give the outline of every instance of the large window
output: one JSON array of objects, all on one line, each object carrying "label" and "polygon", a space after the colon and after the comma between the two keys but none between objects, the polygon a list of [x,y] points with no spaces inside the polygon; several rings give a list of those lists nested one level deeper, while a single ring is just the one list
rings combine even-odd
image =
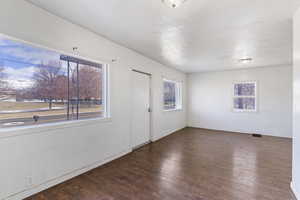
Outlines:
[{"label": "large window", "polygon": [[0,128],[19,126],[40,124],[70,120],[106,117],[107,67],[108,66],[94,62],[65,55],[52,51],[7,39],[0,35]]},{"label": "large window", "polygon": [[234,84],[234,94],[233,103],[234,111],[251,112],[255,111],[257,110],[256,89],[257,91],[256,86],[257,86],[256,82],[240,82]]},{"label": "large window", "polygon": [[179,82],[174,81],[165,79],[163,81],[163,88],[164,94],[163,101],[164,105],[164,110],[175,110],[182,109],[182,84]]}]

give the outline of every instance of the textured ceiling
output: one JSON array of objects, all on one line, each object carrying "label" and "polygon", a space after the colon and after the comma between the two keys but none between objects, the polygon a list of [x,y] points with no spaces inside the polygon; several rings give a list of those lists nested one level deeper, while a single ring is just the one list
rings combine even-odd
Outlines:
[{"label": "textured ceiling", "polygon": [[[136,51],[159,62],[186,72],[193,72],[217,70],[226,70],[242,68],[292,64],[292,16],[295,9],[299,4],[299,0],[187,0],[181,7],[174,9],[168,7],[159,0],[132,0],[128,1],[120,0],[53,0],[49,1],[41,0],[27,0],[30,2],[76,24],[80,25],[109,39]],[[242,63],[237,60],[249,57],[254,59],[248,63]]]}]

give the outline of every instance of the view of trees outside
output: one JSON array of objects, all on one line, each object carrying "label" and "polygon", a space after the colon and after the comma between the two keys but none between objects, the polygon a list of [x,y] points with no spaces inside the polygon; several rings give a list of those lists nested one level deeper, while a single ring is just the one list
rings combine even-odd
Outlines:
[{"label": "view of trees outside", "polygon": [[255,83],[238,83],[240,84],[235,84],[234,89],[236,97],[237,96],[255,96]]},{"label": "view of trees outside", "polygon": [[102,103],[102,75],[101,77],[102,72],[101,68],[97,68],[89,66],[79,66],[79,99],[80,97],[79,111],[80,115],[86,113],[86,112],[90,112],[94,111],[90,109],[99,107],[100,110],[100,106]]},{"label": "view of trees outside", "polygon": [[35,47],[3,38],[0,35],[0,128],[28,125],[62,121],[70,119],[79,119],[99,117],[103,116],[102,93],[103,68],[102,65],[97,64],[72,57],[68,64],[67,60],[62,60],[61,55],[55,52]]},{"label": "view of trees outside", "polygon": [[255,110],[255,98],[235,98],[234,101],[234,106],[235,104],[234,108],[236,109],[245,110]]},{"label": "view of trees outside", "polygon": [[167,110],[176,109],[176,83],[167,81],[164,81],[164,109]]},{"label": "view of trees outside", "polygon": [[254,83],[239,83],[234,85],[234,109],[239,110],[256,110],[256,95],[255,97],[256,84]]}]

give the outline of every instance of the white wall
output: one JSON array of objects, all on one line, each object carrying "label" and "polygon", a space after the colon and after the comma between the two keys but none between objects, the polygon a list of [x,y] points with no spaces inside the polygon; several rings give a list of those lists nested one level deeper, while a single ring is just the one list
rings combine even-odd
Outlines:
[{"label": "white wall", "polygon": [[298,199],[300,199],[300,35],[300,8],[296,13],[294,17],[294,42],[293,40],[294,48],[294,52],[293,81],[293,87],[294,89],[293,94],[294,98],[293,117],[293,170],[292,187],[294,192],[297,196]]},{"label": "white wall", "polygon": [[[130,151],[130,89],[130,67],[153,74],[152,80],[153,96],[153,114],[152,128],[153,140],[156,140],[186,126],[186,98],[184,93],[184,102],[183,111],[167,112],[162,111],[162,77],[183,81],[185,92],[186,82],[186,75],[180,72],[167,67],[107,40],[93,33],[50,14],[24,1],[18,0],[1,0],[0,13],[0,33],[69,53],[71,52],[73,46],[78,46],[80,55],[95,60],[108,61],[115,58],[119,61],[111,64],[111,120],[105,121],[98,120],[73,124],[6,132],[1,129],[0,136],[0,200],[9,196],[13,199],[20,199],[25,195],[57,182],[57,181],[96,166],[121,154]],[[18,193],[18,196],[11,196]]]},{"label": "white wall", "polygon": [[[275,136],[288,137],[292,136],[292,66],[283,66],[281,67],[270,67],[239,70],[190,74],[188,77],[188,126],[246,133],[256,133]],[[233,102],[233,83],[239,81],[257,81],[258,86],[258,113],[240,113],[232,111]]]}]

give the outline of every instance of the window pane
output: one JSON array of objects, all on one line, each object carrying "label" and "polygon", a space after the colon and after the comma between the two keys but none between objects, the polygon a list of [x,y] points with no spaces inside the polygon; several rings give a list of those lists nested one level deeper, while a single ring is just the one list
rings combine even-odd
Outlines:
[{"label": "window pane", "polygon": [[0,128],[40,124],[52,122],[56,122],[81,118],[90,118],[103,116],[103,86],[103,65],[80,59],[59,54],[59,53],[41,48],[34,47],[26,44],[6,39],[0,36]]},{"label": "window pane", "polygon": [[103,83],[102,79],[103,74],[102,71],[103,71],[101,66],[101,68],[87,65],[80,65],[79,68],[79,89],[80,107],[79,111],[80,115],[79,117],[82,118],[86,118],[99,117],[103,116],[103,103],[102,99]]},{"label": "window pane", "polygon": [[68,103],[69,107],[68,113],[69,119],[77,119],[77,104],[78,100],[77,95],[78,88],[77,79],[77,63],[69,62],[69,105]]},{"label": "window pane", "polygon": [[238,83],[240,84],[235,84],[234,89],[234,95],[237,96],[255,96],[255,83]]},{"label": "window pane", "polygon": [[30,125],[66,120],[66,109],[65,105],[67,96],[63,95],[66,89],[66,84],[62,84],[66,82],[66,67],[60,61],[60,55],[57,53],[39,48],[37,48],[21,43],[5,39],[0,37],[0,107],[0,128],[13,127],[13,126]]},{"label": "window pane", "polygon": [[255,98],[234,98],[234,109],[241,110],[255,110],[256,108],[255,102]]},{"label": "window pane", "polygon": [[172,82],[164,81],[164,108],[165,110],[176,109],[176,84]]}]

